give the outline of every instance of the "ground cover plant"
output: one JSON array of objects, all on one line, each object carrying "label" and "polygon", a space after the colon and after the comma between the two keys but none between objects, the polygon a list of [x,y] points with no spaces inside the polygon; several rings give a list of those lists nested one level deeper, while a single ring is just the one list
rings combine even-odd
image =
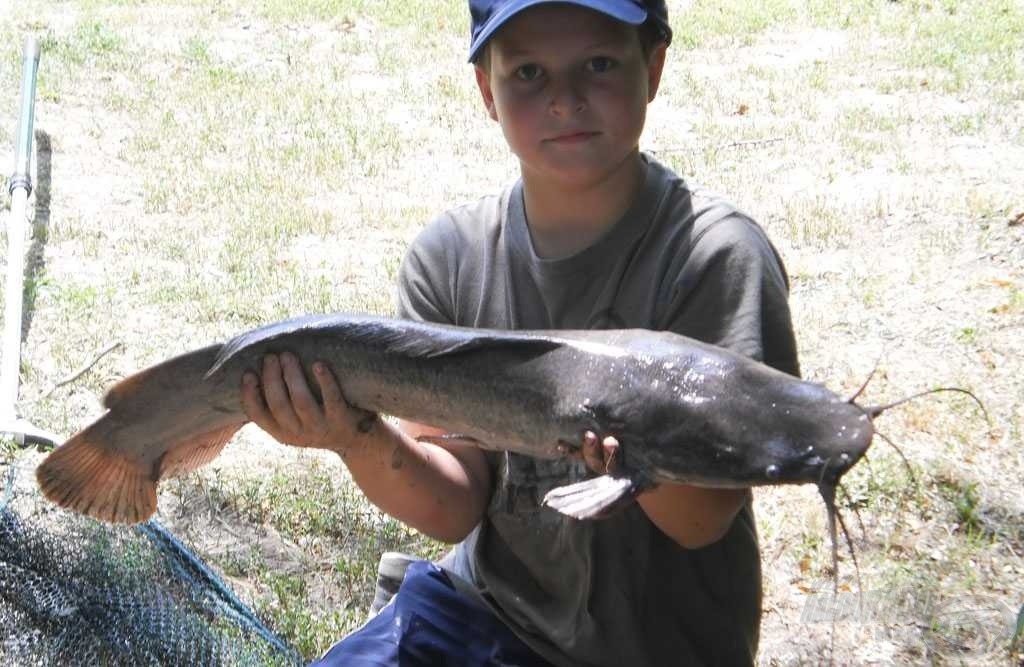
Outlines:
[{"label": "ground cover plant", "polygon": [[[863,402],[880,403],[941,384],[969,388],[987,405],[990,422],[966,399],[942,395],[905,405],[880,419],[879,429],[899,444],[910,466],[880,440],[840,494],[860,567],[841,549],[838,602],[829,598],[833,575],[823,507],[811,487],[758,490],[756,500],[766,589],[760,661],[765,665],[816,663],[833,647],[839,663],[1013,664],[1022,658],[1013,638],[1024,599],[1024,61],[1024,4],[1018,0],[670,2],[677,37],[641,145],[688,179],[727,194],[767,229],[787,264],[804,375],[849,395],[875,370]],[[38,163],[28,270],[20,413],[53,432],[68,436],[100,413],[99,399],[109,383],[153,362],[286,316],[327,311],[390,312],[393,279],[406,244],[436,213],[506,185],[517,171],[496,126],[485,118],[466,63],[468,12],[457,0],[166,0],[20,0],[0,16],[0,147],[12,153],[22,39],[29,31],[42,37],[36,128]],[[379,554],[392,548],[434,557],[445,550],[368,507],[337,459],[279,446],[248,426],[211,467],[163,487],[159,516],[308,658],[365,620]],[[30,473],[42,454],[6,443],[1,461]]]}]

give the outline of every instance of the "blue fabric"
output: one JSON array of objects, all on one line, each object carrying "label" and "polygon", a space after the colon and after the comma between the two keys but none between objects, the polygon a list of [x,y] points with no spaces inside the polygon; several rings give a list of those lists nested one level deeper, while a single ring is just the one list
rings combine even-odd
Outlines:
[{"label": "blue fabric", "polygon": [[568,2],[603,13],[621,21],[635,25],[639,25],[649,18],[657,24],[663,33],[667,43],[671,42],[672,32],[668,22],[668,13],[665,0],[469,0],[471,19],[471,40],[469,61],[474,62],[483,46],[504,23],[524,9],[537,5],[555,1]]},{"label": "blue fabric", "polygon": [[403,667],[484,666],[550,667],[549,663],[538,656],[481,603],[458,592],[445,572],[429,561],[416,561],[409,566],[402,585],[392,601],[365,625],[336,644],[318,661],[312,664],[316,667],[370,667],[399,666]]}]

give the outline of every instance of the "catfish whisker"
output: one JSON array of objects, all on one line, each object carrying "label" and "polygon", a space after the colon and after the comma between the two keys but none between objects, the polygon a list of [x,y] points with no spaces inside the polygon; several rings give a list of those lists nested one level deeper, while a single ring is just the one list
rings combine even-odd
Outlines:
[{"label": "catfish whisker", "polygon": [[861,577],[858,560],[857,559],[853,541],[851,538],[842,515],[838,508],[834,508],[836,518],[847,542],[848,547],[852,560],[854,564],[858,587],[858,591],[863,592],[863,583]]},{"label": "catfish whisker", "polygon": [[991,426],[991,420],[987,410],[982,402],[975,394],[968,390],[957,387],[940,387],[919,392],[887,404],[874,406],[865,406],[862,408],[865,412],[872,420],[890,408],[894,407],[923,396],[935,393],[944,392],[956,392],[969,396],[978,405],[982,412],[987,423]]},{"label": "catfish whisker", "polygon": [[884,434],[876,430],[874,433],[880,437],[895,450],[902,460],[911,482],[915,489],[919,489],[919,485],[915,475],[911,464],[908,459],[899,447],[888,437]]},{"label": "catfish whisker", "polygon": [[884,351],[879,354],[870,373],[858,390],[846,401],[852,405],[858,397],[862,394],[878,370],[881,360],[884,355]]},{"label": "catfish whisker", "polygon": [[835,504],[836,486],[832,484],[819,483],[819,492],[826,506],[832,551],[833,579],[833,592],[836,597],[838,594],[838,552],[837,541],[836,516],[837,512]]},{"label": "catfish whisker", "polygon": [[838,487],[843,493],[844,496],[850,501],[847,505],[848,508],[853,510],[862,531],[862,540],[866,541],[867,539],[865,526],[863,522],[862,517],[856,504],[852,502],[852,500],[849,495],[844,486],[840,483]]},{"label": "catfish whisker", "polygon": [[878,485],[878,481],[873,469],[870,459],[866,451],[861,459],[866,465],[868,475],[872,484],[877,487]]},{"label": "catfish whisker", "polygon": [[857,390],[846,402],[851,404],[855,404],[855,400],[863,393],[873,378],[877,370],[878,366],[876,361],[876,364],[862,384]]}]

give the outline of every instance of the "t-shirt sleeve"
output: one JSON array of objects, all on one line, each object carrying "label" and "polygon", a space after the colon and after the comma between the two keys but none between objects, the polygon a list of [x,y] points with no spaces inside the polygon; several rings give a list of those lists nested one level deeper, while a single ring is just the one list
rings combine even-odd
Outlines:
[{"label": "t-shirt sleeve", "polygon": [[697,235],[689,255],[677,276],[667,314],[666,329],[732,350],[794,375],[800,375],[788,301],[788,280],[780,258],[761,228],[742,214],[735,213],[710,224]]},{"label": "t-shirt sleeve", "polygon": [[423,229],[410,246],[399,268],[396,289],[396,315],[401,318],[440,323],[455,323],[454,287],[453,283],[456,272],[456,245],[451,237],[451,222],[446,216],[441,216]]}]

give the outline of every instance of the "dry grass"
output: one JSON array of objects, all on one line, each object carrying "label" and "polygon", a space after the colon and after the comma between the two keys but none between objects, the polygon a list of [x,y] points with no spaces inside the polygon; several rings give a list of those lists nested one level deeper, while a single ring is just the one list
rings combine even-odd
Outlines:
[{"label": "dry grass", "polygon": [[[1024,6],[1019,2],[773,0],[765,3],[671,3],[678,35],[642,144],[687,177],[729,195],[766,227],[784,257],[792,279],[792,302],[805,374],[849,394],[878,366],[864,401],[883,402],[920,389],[951,384],[975,390],[993,418],[989,427],[969,402],[947,395],[917,401],[880,418],[879,425],[906,453],[919,485],[912,487],[898,457],[881,443],[847,479],[846,512],[860,563],[859,583],[847,556],[840,563],[840,588],[890,601],[873,617],[818,624],[801,615],[810,599],[831,589],[831,559],[823,508],[812,489],[775,489],[757,493],[767,592],[761,658],[763,664],[819,663],[834,638],[839,663],[1008,663],[1011,625],[1024,600],[1024,448],[1024,224],[1010,224],[1024,209]],[[21,413],[54,432],[69,434],[98,414],[98,399],[109,382],[167,356],[287,315],[328,310],[389,311],[392,280],[404,247],[420,227],[445,208],[498,189],[516,174],[499,132],[482,114],[464,57],[466,17],[462,2],[322,0],[253,3],[179,0],[157,5],[129,0],[21,1],[0,16],[0,89],[10,93],[0,110],[0,145],[11,146],[21,37],[30,30],[45,37],[36,116],[41,174],[33,204],[38,230],[27,280],[29,329],[24,351]],[[280,448],[247,428],[216,466],[166,489],[160,515],[311,657],[361,620],[378,551],[398,547],[435,555],[438,549],[361,504],[338,462]],[[35,400],[115,339],[125,343],[76,382]],[[39,456],[7,449],[4,458]]]}]

